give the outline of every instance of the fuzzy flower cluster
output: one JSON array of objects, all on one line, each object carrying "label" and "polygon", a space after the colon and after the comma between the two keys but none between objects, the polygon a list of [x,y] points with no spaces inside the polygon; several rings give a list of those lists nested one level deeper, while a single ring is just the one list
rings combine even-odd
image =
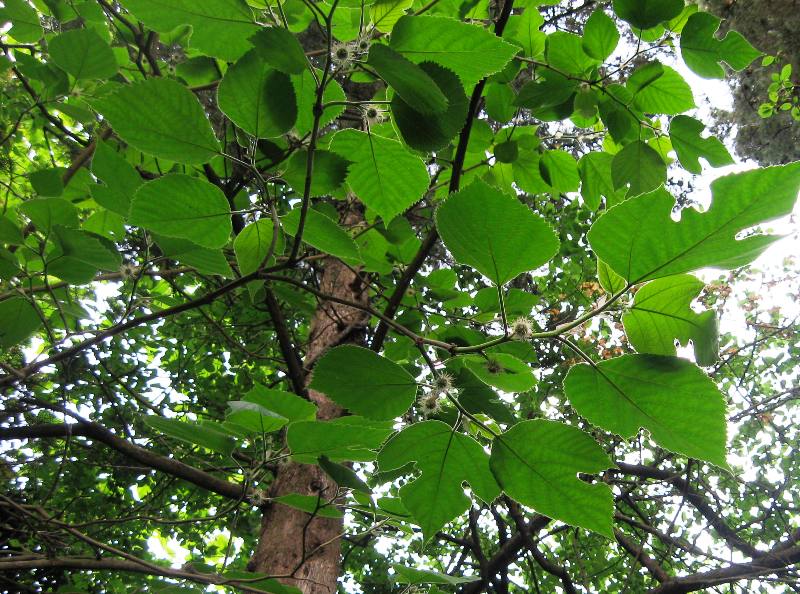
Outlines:
[{"label": "fuzzy flower cluster", "polygon": [[331,45],[331,60],[334,66],[340,69],[345,69],[351,67],[356,60],[368,53],[370,45],[370,38],[367,36],[363,36],[354,41],[348,42],[337,42]]},{"label": "fuzzy flower cluster", "polygon": [[454,391],[454,379],[452,375],[446,372],[442,372],[434,377],[430,391],[421,397],[418,403],[419,410],[424,418],[429,418],[440,411],[443,398]]},{"label": "fuzzy flower cluster", "polygon": [[510,335],[512,339],[524,341],[530,339],[534,332],[534,323],[530,318],[524,317],[519,317],[513,321],[510,327]]}]

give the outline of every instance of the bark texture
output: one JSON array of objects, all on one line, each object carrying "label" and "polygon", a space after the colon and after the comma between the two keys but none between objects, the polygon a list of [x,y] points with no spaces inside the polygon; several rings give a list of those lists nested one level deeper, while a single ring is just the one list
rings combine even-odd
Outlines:
[{"label": "bark texture", "polygon": [[[335,594],[340,573],[340,538],[343,528],[342,520],[314,517],[307,513],[278,504],[267,506],[264,512],[258,548],[251,563],[254,571],[275,575],[293,575],[281,581],[298,588],[305,594]],[[311,325],[309,342],[304,364],[307,369],[328,349],[342,343],[363,343],[368,316],[363,311],[328,301],[319,303]],[[270,490],[271,497],[294,493],[317,496],[327,501],[337,496],[337,486],[319,467],[290,462],[280,468]],[[366,287],[357,273],[337,259],[329,257],[323,261],[320,288],[323,293],[366,305],[368,298]],[[318,420],[329,420],[342,415],[342,409],[320,392],[309,390],[309,397],[318,407]],[[352,212],[345,217],[344,225],[349,226],[360,220],[360,213]]]}]

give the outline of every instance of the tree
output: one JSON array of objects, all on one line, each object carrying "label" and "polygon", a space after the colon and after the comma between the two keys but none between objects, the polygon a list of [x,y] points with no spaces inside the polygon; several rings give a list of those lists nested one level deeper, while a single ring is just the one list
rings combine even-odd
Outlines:
[{"label": "tree", "polygon": [[[779,237],[760,227],[791,212],[800,187],[799,163],[724,176],[713,182],[711,205],[704,213],[676,201],[679,177],[733,162],[725,147],[693,116],[694,98],[673,57],[704,78],[724,77],[723,63],[740,71],[761,55],[739,34],[715,37],[720,20],[680,1],[478,3],[129,0],[122,1],[4,0],[2,178],[0,333],[5,486],[0,577],[6,591],[204,591],[328,593],[353,586],[363,592],[540,592],[615,591],[688,592],[730,584],[766,593],[774,582],[795,588],[798,435],[792,422],[798,340],[795,322],[748,294],[748,333],[718,335],[717,324],[733,280]],[[737,272],[707,287],[694,273],[708,268]],[[165,563],[158,549],[182,548],[182,566]]]}]

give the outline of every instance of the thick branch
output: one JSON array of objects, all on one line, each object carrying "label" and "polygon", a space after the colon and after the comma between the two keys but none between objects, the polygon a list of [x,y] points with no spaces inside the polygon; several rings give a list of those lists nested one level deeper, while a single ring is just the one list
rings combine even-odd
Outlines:
[{"label": "thick branch", "polygon": [[77,423],[73,424],[48,424],[18,427],[0,428],[0,442],[16,439],[34,439],[63,438],[73,436],[82,436],[101,442],[140,464],[171,475],[228,498],[239,500],[245,495],[243,486],[214,476],[177,460],[159,455],[118,437],[102,426],[94,423]]}]

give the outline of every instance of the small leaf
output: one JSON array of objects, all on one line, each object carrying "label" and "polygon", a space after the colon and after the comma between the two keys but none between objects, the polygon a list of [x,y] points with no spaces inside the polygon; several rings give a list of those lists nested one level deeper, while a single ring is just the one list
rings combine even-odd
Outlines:
[{"label": "small leaf", "polygon": [[324,455],[319,458],[318,463],[321,468],[333,479],[340,488],[349,488],[371,496],[372,491],[362,479],[350,468],[332,461]]},{"label": "small leaf", "polygon": [[278,414],[292,422],[307,420],[315,420],[317,409],[315,404],[295,394],[285,391],[267,388],[257,382],[253,387],[244,397],[245,401],[258,404],[266,409]]},{"label": "small leaf", "polygon": [[525,392],[534,387],[536,380],[532,370],[526,363],[509,354],[501,353],[487,353],[485,357],[473,355],[464,357],[464,365],[484,383],[506,392]]},{"label": "small leaf", "polygon": [[11,297],[0,302],[0,346],[4,348],[10,348],[24,341],[42,326],[43,322],[35,307],[28,301],[21,297]]},{"label": "small leaf", "polygon": [[118,72],[118,66],[113,52],[110,46],[92,29],[74,29],[60,34],[49,41],[48,46],[50,57],[54,63],[78,80],[85,79],[104,79],[113,77]]},{"label": "small leaf", "polygon": [[219,153],[219,144],[202,107],[195,96],[184,86],[173,80],[155,77],[137,83],[123,86],[113,93],[91,102],[93,107],[108,120],[115,133],[125,141],[140,150],[154,156],[189,165],[199,165],[207,162]]},{"label": "small leaf", "polygon": [[709,462],[726,469],[726,433],[725,400],[710,378],[692,363],[679,358],[650,355],[626,355],[590,366],[582,364],[571,368],[564,382],[565,393],[576,410],[593,424],[626,438],[636,435],[640,427],[646,428],[656,443],[671,451]]},{"label": "small leaf", "polygon": [[575,159],[571,154],[563,150],[548,150],[543,153],[539,162],[540,172],[545,182],[553,188],[554,193],[563,193],[574,192],[578,190],[580,185],[580,177]]},{"label": "small leaf", "polygon": [[630,343],[640,353],[663,355],[676,355],[675,339],[685,346],[691,341],[693,342],[695,359],[700,366],[712,366],[718,357],[718,342],[716,316],[714,311],[708,310],[698,314],[692,310],[691,304],[706,284],[691,275],[677,275],[652,281],[646,284],[637,291],[633,304],[630,310],[624,314],[622,320]]},{"label": "small leaf", "polygon": [[436,224],[443,241],[458,262],[471,266],[498,285],[502,285],[524,272],[534,270],[546,263],[558,252],[559,240],[548,224],[516,198],[503,193],[481,181],[476,181],[459,192],[452,195],[439,206],[436,212]]},{"label": "small leaf", "polygon": [[36,43],[43,37],[43,31],[36,10],[29,5],[25,0],[3,0],[3,6],[0,10],[0,23],[11,22],[11,28],[8,32],[15,40],[21,43]]},{"label": "small leaf", "polygon": [[713,168],[733,164],[734,160],[722,142],[713,136],[704,139],[701,135],[705,127],[703,123],[691,117],[682,115],[674,117],[671,121],[669,130],[671,141],[680,162],[686,170],[696,174],[703,173],[699,160],[702,156]]},{"label": "small leaf", "polygon": [[226,415],[226,421],[248,430],[249,432],[257,434],[274,432],[286,425],[288,423],[288,419],[273,411],[269,410],[257,403],[250,401],[228,401],[229,409]]},{"label": "small leaf", "polygon": [[420,67],[386,45],[376,43],[371,46],[368,58],[368,64],[374,68],[378,73],[412,109],[425,115],[438,114],[444,112],[448,106],[448,101],[434,80]]},{"label": "small leaf", "polygon": [[[302,238],[305,242],[319,250],[344,260],[356,262],[360,261],[360,257],[356,243],[349,234],[334,221],[327,216],[309,207],[306,216]],[[298,232],[301,209],[297,207],[282,217],[282,224],[289,235],[295,236]]]},{"label": "small leaf", "polygon": [[421,569],[409,567],[397,563],[393,563],[392,567],[395,573],[393,578],[396,583],[415,584],[435,584],[456,585],[474,582],[480,580],[480,576],[452,576],[425,569]]},{"label": "small leaf", "polygon": [[234,250],[240,274],[245,276],[254,272],[267,262],[267,256],[275,238],[274,255],[282,252],[283,236],[279,228],[276,238],[271,218],[262,218],[246,226],[236,237],[234,241]]},{"label": "small leaf", "polygon": [[328,504],[325,498],[319,496],[309,495],[303,495],[295,493],[289,494],[272,498],[272,501],[284,505],[303,511],[314,516],[318,516],[328,518],[341,518],[343,515],[341,511],[332,505]]},{"label": "small leaf", "polygon": [[614,467],[603,450],[588,434],[559,422],[538,419],[520,422],[493,440],[490,462],[491,470],[505,493],[522,504],[534,508],[537,512],[572,525],[588,529],[609,538],[613,538],[612,520],[613,508],[613,495],[608,485],[601,483],[590,484],[579,479],[577,473],[591,473]]},{"label": "small leaf", "polygon": [[309,65],[303,49],[296,37],[286,29],[274,26],[261,28],[250,40],[260,58],[275,69],[286,74],[302,74]]},{"label": "small leaf", "polygon": [[241,129],[258,138],[271,138],[279,136],[289,131],[297,120],[297,102],[293,85],[288,75],[272,68],[261,57],[258,50],[254,49],[247,53],[228,69],[217,90],[219,108]]},{"label": "small leaf", "polygon": [[593,210],[599,209],[602,197],[606,197],[606,204],[609,208],[624,199],[624,191],[617,190],[614,186],[612,176],[612,170],[613,156],[605,152],[589,152],[579,159],[578,168],[581,179],[581,194],[586,205]]},{"label": "small leaf", "polygon": [[617,293],[625,289],[627,282],[609,267],[606,263],[599,259],[597,262],[598,276],[598,280],[602,288],[607,292],[613,294]]},{"label": "small leaf", "polygon": [[762,54],[751,45],[741,34],[732,30],[727,32],[724,38],[718,39],[715,35],[722,20],[706,12],[696,12],[690,16],[682,31],[680,38],[680,44],[682,56],[687,66],[698,75],[704,78],[725,78],[725,72],[721,65],[723,61],[735,71],[741,71]]},{"label": "small leaf", "polygon": [[[344,184],[348,171],[349,161],[343,157],[332,152],[318,149],[314,154],[314,160],[311,184],[311,197],[328,195],[336,191]],[[281,175],[294,189],[298,194],[303,195],[307,169],[307,150],[296,150],[288,161],[286,171]]]},{"label": "small leaf", "polygon": [[674,115],[695,108],[694,97],[690,86],[680,74],[671,68],[655,62],[640,66],[630,77],[626,86],[633,96],[635,107],[642,111],[649,113]]},{"label": "small leaf", "polygon": [[157,235],[153,236],[165,256],[175,259],[185,265],[193,267],[199,272],[203,274],[217,275],[229,278],[234,277],[233,271],[228,263],[227,259],[221,249],[211,249],[200,246],[188,240]]},{"label": "small leaf", "polygon": [[367,349],[351,345],[342,345],[329,350],[316,364],[310,388],[324,393],[332,400],[355,414],[378,420],[392,419],[403,414],[413,404],[418,388],[413,377],[404,369],[392,361]]},{"label": "small leaf", "polygon": [[468,482],[477,496],[486,503],[490,503],[499,493],[499,489],[489,469],[488,457],[478,442],[466,435],[456,432],[452,427],[440,421],[424,421],[409,426],[388,441],[378,454],[378,466],[382,472],[403,468],[413,461],[421,475],[400,488],[400,499],[422,529],[425,541],[429,540],[448,522],[462,514],[468,509],[470,500],[464,493],[462,482]]},{"label": "small leaf", "polygon": [[393,431],[391,423],[379,423],[357,416],[346,416],[328,422],[312,421],[301,421],[293,423],[287,429],[287,444],[291,450],[293,459],[301,463],[315,464],[320,455],[324,455],[334,461],[370,461],[376,458],[375,452]]},{"label": "small leaf", "polygon": [[232,230],[230,208],[227,199],[218,187],[200,179],[181,174],[169,174],[143,184],[137,191],[133,200],[129,219],[130,223],[170,237],[186,239],[198,245],[209,248],[219,248],[227,244]]},{"label": "small leaf", "polygon": [[666,276],[688,272],[705,267],[733,269],[750,263],[780,236],[756,234],[737,240],[737,234],[743,230],[790,213],[796,201],[800,184],[800,162],[782,166],[764,168],[719,178],[711,183],[712,201],[707,211],[702,213],[692,208],[681,210],[679,222],[671,219],[676,200],[664,189],[632,198],[608,211],[595,222],[588,234],[592,250],[618,274],[633,284]]},{"label": "small leaf", "polygon": [[102,206],[125,217],[129,215],[131,199],[143,181],[135,168],[105,142],[98,142],[92,158],[92,173],[106,185],[100,186],[92,186],[91,190],[93,198]]},{"label": "small leaf", "polygon": [[584,51],[591,57],[599,61],[604,61],[613,53],[616,48],[620,38],[619,33],[613,20],[601,9],[597,9],[590,16],[586,22],[582,39],[582,46]]}]

